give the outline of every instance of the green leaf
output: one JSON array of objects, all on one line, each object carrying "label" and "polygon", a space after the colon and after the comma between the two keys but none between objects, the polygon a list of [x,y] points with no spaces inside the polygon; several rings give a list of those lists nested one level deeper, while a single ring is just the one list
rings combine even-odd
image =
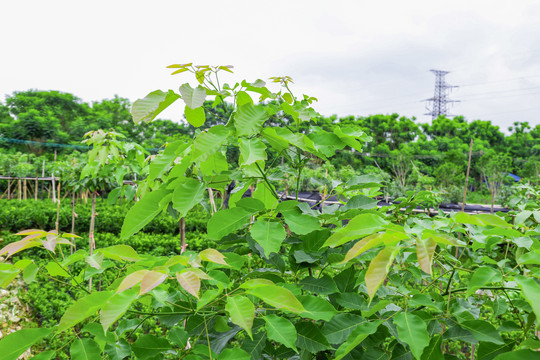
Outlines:
[{"label": "green leaf", "polygon": [[170,90],[166,93],[160,90],[156,90],[145,97],[145,98],[136,100],[132,105],[131,112],[134,122],[138,123],[142,121],[150,122],[160,113],[180,97],[179,95]]},{"label": "green leaf", "polygon": [[469,282],[467,291],[466,296],[469,296],[475,292],[475,291],[484,286],[491,283],[502,281],[502,276],[499,270],[492,267],[487,266],[483,266],[475,270]]},{"label": "green leaf", "polygon": [[132,302],[138,297],[138,292],[133,289],[128,290],[114,294],[105,304],[101,309],[100,314],[100,318],[103,329],[106,332],[110,326],[112,324],[116,321],[128,310]]},{"label": "green leaf", "polygon": [[252,213],[240,207],[234,207],[234,208],[217,211],[208,222],[207,227],[208,237],[211,239],[218,240],[231,233],[244,227],[248,222]]},{"label": "green leaf", "polygon": [[259,183],[256,188],[252,195],[253,199],[257,199],[264,203],[266,209],[274,209],[276,205],[277,205],[279,201],[273,194],[266,183]]},{"label": "green leaf", "polygon": [[56,354],[57,353],[53,350],[48,350],[50,351],[45,351],[38,354],[32,357],[31,360],[49,360],[53,358]]},{"label": "green leaf", "polygon": [[494,360],[525,360],[523,359],[530,360],[540,360],[540,352],[528,350],[529,349],[525,350],[515,350],[502,354],[499,355],[494,358]]},{"label": "green leaf", "polygon": [[322,229],[321,225],[318,219],[312,216],[302,213],[298,206],[294,206],[293,208],[281,211],[284,218],[285,222],[289,227],[291,231],[297,234],[302,235],[306,235],[314,231]]},{"label": "green leaf", "polygon": [[432,238],[424,239],[419,236],[416,240],[416,244],[417,258],[421,269],[428,274],[432,275],[432,262],[434,253],[437,246],[437,244]]},{"label": "green leaf", "polygon": [[375,333],[381,322],[377,321],[375,322],[366,322],[359,325],[354,329],[347,339],[347,341],[341,345],[337,350],[335,354],[335,360],[340,360],[349,353],[355,348],[370,335]]},{"label": "green leaf", "polygon": [[338,230],[327,239],[323,246],[335,247],[367,235],[370,235],[381,230],[388,222],[378,215],[370,213],[363,214],[360,214],[355,217],[344,227]]},{"label": "green leaf", "polygon": [[296,344],[299,348],[304,349],[312,353],[315,353],[329,349],[330,345],[328,341],[320,329],[314,324],[310,322],[297,322],[295,325],[297,333],[297,339]]},{"label": "green leaf", "polygon": [[367,321],[359,315],[348,313],[340,313],[335,316],[329,321],[325,323],[322,330],[324,334],[328,340],[330,344],[340,344],[346,341],[349,336],[355,328],[362,323]]},{"label": "green leaf", "polygon": [[239,141],[239,145],[240,153],[239,162],[240,166],[244,166],[249,165],[258,161],[267,161],[266,147],[259,138],[247,139],[242,139],[242,137]]},{"label": "green leaf", "polygon": [[309,276],[301,280],[299,283],[303,288],[303,289],[311,292],[317,294],[327,295],[335,293],[339,291],[336,284],[332,278],[328,275],[324,275],[324,276],[320,278],[316,278]]},{"label": "green leaf", "polygon": [[160,190],[153,191],[148,193],[139,200],[127,213],[121,231],[121,237],[126,238],[132,236],[146,225],[162,211],[163,207],[160,201],[170,192],[161,188]]},{"label": "green leaf", "polygon": [[378,201],[377,199],[373,199],[364,195],[358,195],[351,197],[347,202],[340,210],[344,212],[345,211],[352,209],[369,209],[376,208]]},{"label": "green leaf", "polygon": [[29,328],[27,329],[22,329],[4,336],[0,340],[0,354],[2,354],[2,359],[7,360],[16,360],[30,347],[40,340],[49,335],[52,331],[52,329],[42,328]]},{"label": "green leaf", "polygon": [[217,359],[220,360],[250,360],[251,358],[250,354],[243,350],[238,348],[230,348],[222,351],[219,355]]},{"label": "green leaf", "polygon": [[137,261],[141,259],[137,252],[130,246],[126,245],[115,245],[109,247],[97,249],[95,253],[101,253],[106,258],[119,261],[127,260],[128,261]]},{"label": "green leaf", "polygon": [[540,286],[536,280],[532,278],[527,278],[523,276],[516,276],[515,280],[522,290],[523,292],[523,297],[528,301],[532,308],[535,314],[537,319],[540,319]]},{"label": "green leaf", "polygon": [[195,88],[192,88],[188,83],[184,83],[186,84],[181,85],[179,89],[181,95],[184,102],[185,102],[186,106],[192,109],[200,108],[204,103],[206,96],[206,92],[205,88],[199,85]]},{"label": "green leaf", "polygon": [[318,321],[319,320],[330,321],[337,313],[336,309],[332,305],[329,301],[324,298],[311,295],[302,295],[297,297],[298,298],[305,310],[300,313],[300,316]]},{"label": "green leaf", "polygon": [[192,178],[187,178],[178,184],[174,190],[172,200],[173,208],[179,211],[181,217],[183,217],[195,206],[201,202],[204,198],[204,194],[206,189],[206,185],[204,183]]},{"label": "green leaf", "polygon": [[150,181],[154,180],[161,177],[173,164],[175,159],[177,158],[177,154],[183,151],[188,147],[189,143],[187,143],[183,140],[178,140],[180,141],[175,141],[167,145],[163,151],[150,162],[149,167],[149,175],[148,177]]},{"label": "green leaf", "polygon": [[258,105],[258,106],[248,103],[239,107],[234,117],[234,122],[238,137],[239,136],[250,136],[258,134],[261,128],[264,123],[269,117],[265,111],[263,106]]},{"label": "green leaf", "polygon": [[264,346],[265,346],[267,337],[265,332],[260,331],[254,335],[253,340],[246,338],[242,343],[241,349],[245,351],[250,355],[252,360],[260,359]]},{"label": "green leaf", "polygon": [[513,226],[508,223],[498,216],[493,214],[477,214],[473,215],[461,212],[460,212],[455,215],[454,219],[456,223],[463,224],[467,224],[483,226],[492,226],[506,228],[510,228]]},{"label": "green leaf", "polygon": [[411,313],[401,312],[394,317],[394,323],[397,327],[397,330],[400,340],[410,346],[411,351],[416,359],[420,359],[425,347],[429,346],[430,338],[427,329],[427,323],[420,317]]},{"label": "green leaf", "polygon": [[491,342],[496,344],[503,345],[504,343],[500,335],[497,331],[493,325],[486,321],[480,320],[471,320],[460,323],[460,326],[470,332],[476,340],[480,341],[484,341]]},{"label": "green leaf", "polygon": [[368,139],[372,139],[359,129],[352,129],[338,126],[334,128],[334,134],[338,136],[343,143],[360,152],[362,152],[362,144],[370,140]]},{"label": "green leaf", "polygon": [[285,288],[280,286],[274,285],[268,285],[266,286],[258,286],[253,288],[249,288],[246,293],[257,297],[268,304],[280,310],[284,310],[289,311],[295,313],[302,313],[304,310],[302,303],[294,296],[292,292]]},{"label": "green leaf", "polygon": [[281,152],[283,150],[288,148],[289,146],[289,141],[285,139],[276,132],[276,129],[280,129],[281,128],[265,127],[262,132],[262,137],[268,142],[270,146],[276,150],[277,152]]},{"label": "green leaf", "polygon": [[95,314],[112,296],[115,293],[111,291],[103,291],[101,292],[93,292],[78,300],[69,307],[64,314],[61,319],[58,327],[57,332],[62,332],[72,327],[81,321]]},{"label": "green leaf", "polygon": [[429,345],[425,348],[421,357],[421,360],[444,360],[444,356],[442,352],[441,346],[442,342],[442,336],[438,334],[431,338]]},{"label": "green leaf", "polygon": [[84,339],[78,339],[71,345],[70,350],[70,358],[74,360],[98,360],[102,359],[101,354],[101,350],[98,345],[95,341],[91,339],[86,338]]},{"label": "green leaf", "polygon": [[105,350],[110,359],[111,360],[122,360],[131,354],[131,348],[125,339],[121,339],[116,343],[113,344],[108,342],[105,346]]},{"label": "green leaf", "polygon": [[380,286],[386,277],[391,266],[400,248],[392,247],[388,247],[381,250],[377,255],[370,263],[365,275],[365,281],[369,296],[371,302],[377,290]]},{"label": "green leaf", "polygon": [[266,329],[268,338],[284,345],[298,352],[295,345],[297,338],[297,334],[296,330],[294,326],[288,319],[271,314],[263,317],[266,322]]},{"label": "green leaf", "polygon": [[227,302],[225,306],[225,310],[229,313],[232,323],[233,323],[243,328],[247,332],[251,339],[253,339],[251,328],[252,328],[255,315],[255,308],[252,302],[246,297],[239,295],[235,296],[230,296],[227,298]]},{"label": "green leaf", "polygon": [[183,328],[179,327],[174,327],[168,331],[168,335],[167,336],[170,341],[171,342],[181,348],[185,348],[187,346],[189,338],[189,335]]},{"label": "green leaf", "polygon": [[201,161],[205,161],[209,157],[218,151],[227,138],[230,132],[225,126],[221,125],[216,125],[198,135],[193,144],[192,161],[198,160]]},{"label": "green leaf", "polygon": [[287,235],[285,230],[280,222],[273,222],[269,219],[259,218],[255,224],[251,227],[250,233],[253,238],[263,249],[266,257],[268,257],[272,252],[279,253],[280,248]]},{"label": "green leaf", "polygon": [[195,127],[199,127],[203,125],[206,121],[206,117],[205,112],[203,107],[199,107],[194,109],[192,109],[186,105],[184,112],[186,119],[189,123]]},{"label": "green leaf", "polygon": [[172,348],[170,344],[166,339],[162,337],[158,337],[151,335],[141,335],[132,345],[132,349],[136,356],[140,359],[147,359],[152,358]]}]

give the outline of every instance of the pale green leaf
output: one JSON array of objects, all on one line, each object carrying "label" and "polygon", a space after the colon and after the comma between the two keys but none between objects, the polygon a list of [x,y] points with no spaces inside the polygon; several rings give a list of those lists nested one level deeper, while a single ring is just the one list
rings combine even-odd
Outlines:
[{"label": "pale green leaf", "polygon": [[200,256],[202,260],[211,262],[222,265],[229,266],[229,265],[225,260],[225,256],[221,253],[218,251],[214,249],[205,249],[199,253],[199,257]]},{"label": "pale green leaf", "polygon": [[231,233],[244,227],[248,222],[251,213],[243,208],[237,207],[229,209],[221,210],[215,213],[209,221],[207,227],[208,237],[211,239],[218,240]]},{"label": "pale green leaf", "polygon": [[263,161],[267,160],[266,147],[259,138],[247,139],[242,139],[242,137],[239,141],[239,145],[240,153],[239,162],[240,166],[249,165],[258,161]]},{"label": "pale green leaf", "polygon": [[523,276],[517,276],[515,279],[518,284],[521,288],[523,292],[523,297],[528,301],[532,308],[535,314],[537,319],[540,319],[540,286],[537,280],[531,278],[527,278]]},{"label": "pale green leaf", "polygon": [[201,202],[204,198],[204,194],[206,189],[206,185],[204,183],[192,178],[187,178],[178,184],[174,190],[172,199],[173,207],[179,212],[181,217],[183,217],[195,206]]},{"label": "pale green leaf", "polygon": [[323,246],[335,247],[356,239],[375,233],[381,230],[388,222],[378,215],[370,213],[363,214],[360,214],[355,217],[344,227],[338,230],[327,239]]},{"label": "pale green leaf", "polygon": [[188,83],[184,83],[186,84],[181,85],[179,89],[181,96],[187,107],[194,109],[201,107],[204,103],[206,96],[206,90],[200,85],[193,89]]},{"label": "pale green leaf", "polygon": [[222,125],[216,125],[198,135],[194,141],[192,155],[192,161],[198,160],[201,161],[205,161],[210,156],[217,152],[221,147],[227,138],[230,132],[229,129]]},{"label": "pale green leaf", "polygon": [[190,270],[187,270],[176,274],[177,281],[178,281],[182,288],[192,295],[199,299],[198,293],[201,286],[201,282],[199,276],[195,272]]},{"label": "pale green leaf", "polygon": [[2,359],[7,360],[16,360],[29,348],[37,342],[47,336],[52,332],[52,329],[42,328],[26,328],[3,336],[0,340],[0,354],[2,354]]},{"label": "pale green leaf", "polygon": [[257,297],[268,304],[280,310],[284,310],[296,313],[302,313],[304,310],[302,303],[297,299],[291,291],[283,287],[275,285],[269,285],[265,286],[259,286],[247,289],[246,293]]},{"label": "pale green leaf", "polygon": [[95,340],[90,339],[86,338],[84,339],[78,339],[71,345],[70,350],[70,358],[73,360],[102,360],[101,354],[101,350]]},{"label": "pale green leaf", "polygon": [[287,235],[285,230],[280,222],[273,222],[269,219],[259,218],[255,224],[251,227],[250,233],[253,238],[263,249],[266,257],[268,257],[272,252],[279,253],[280,248]]},{"label": "pale green leaf", "polygon": [[365,275],[365,281],[369,296],[371,301],[374,296],[377,290],[380,286],[386,277],[391,266],[400,248],[388,247],[381,250],[377,255],[370,263]]},{"label": "pale green leaf", "polygon": [[268,114],[265,111],[263,106],[258,105],[258,106],[248,103],[246,103],[238,108],[237,112],[234,117],[234,122],[237,132],[237,136],[251,136],[259,133],[260,130],[265,121],[269,118]]},{"label": "pale green leaf", "polygon": [[114,292],[110,291],[103,291],[101,292],[93,292],[74,302],[65,312],[60,321],[57,332],[62,332],[72,327],[81,321],[91,316],[101,309],[104,304],[111,298]]},{"label": "pale green leaf", "polygon": [[491,283],[502,281],[502,275],[498,269],[488,266],[483,266],[475,270],[471,278],[468,283],[468,287],[467,291],[466,296],[470,296],[472,294],[481,287]]},{"label": "pale green leaf", "polygon": [[421,269],[425,272],[431,275],[432,273],[432,263],[433,257],[437,244],[432,238],[425,239],[418,237],[416,240],[416,244],[417,258]]},{"label": "pale green leaf", "polygon": [[195,127],[198,127],[203,126],[206,120],[206,115],[203,107],[200,107],[193,109],[186,105],[184,112],[186,119],[189,123]]},{"label": "pale green leaf", "polygon": [[142,121],[150,122],[160,113],[180,97],[179,95],[170,90],[166,93],[160,90],[156,90],[145,97],[145,98],[136,100],[132,105],[131,112],[134,122],[138,123]]},{"label": "pale green leaf", "polygon": [[131,207],[125,217],[121,232],[121,237],[126,238],[132,236],[146,225],[164,209],[161,204],[161,200],[170,192],[161,188],[160,190],[149,192]]},{"label": "pale green leaf", "polygon": [[255,315],[255,308],[252,302],[246,297],[239,295],[235,296],[230,296],[227,298],[227,302],[224,309],[228,312],[232,322],[237,325],[243,328],[247,332],[249,336],[253,339],[251,328],[252,328]]},{"label": "pale green leaf", "polygon": [[103,330],[106,332],[110,326],[122,316],[129,308],[132,302],[136,299],[138,295],[137,291],[132,289],[126,291],[120,292],[113,295],[105,304],[101,309],[100,314],[100,321],[103,327]]},{"label": "pale green leaf", "polygon": [[317,320],[330,321],[338,312],[326,298],[310,295],[302,295],[297,297],[297,298],[305,309],[300,313],[300,316],[314,320],[319,321]]},{"label": "pale green leaf", "polygon": [[115,245],[109,247],[97,249],[95,253],[100,253],[104,255],[104,257],[114,260],[121,261],[125,260],[128,261],[137,261],[141,259],[137,252],[130,246],[126,245]]}]

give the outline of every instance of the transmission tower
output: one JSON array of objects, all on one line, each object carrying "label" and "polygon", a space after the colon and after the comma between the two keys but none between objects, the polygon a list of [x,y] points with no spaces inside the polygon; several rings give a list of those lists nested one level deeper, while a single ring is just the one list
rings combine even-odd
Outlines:
[{"label": "transmission tower", "polygon": [[[445,75],[449,73],[449,71],[437,70],[429,70],[434,73],[436,77],[435,81],[435,85],[434,96],[431,98],[425,100],[429,103],[425,106],[429,112],[424,115],[432,115],[432,119],[436,119],[439,115],[452,116],[447,114],[447,104],[454,102],[459,102],[459,100],[452,100],[448,99],[448,94],[450,89],[457,87],[457,86],[450,85],[445,82]],[[429,106],[430,102],[432,105],[430,110]]]}]

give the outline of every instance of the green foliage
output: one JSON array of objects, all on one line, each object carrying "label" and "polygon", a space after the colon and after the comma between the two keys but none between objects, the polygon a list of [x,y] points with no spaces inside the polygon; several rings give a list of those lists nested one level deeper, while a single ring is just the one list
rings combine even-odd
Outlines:
[{"label": "green foliage", "polygon": [[[380,193],[380,177],[351,175],[347,181],[327,183],[326,194],[349,204],[312,209],[308,204],[282,200],[276,191],[285,179],[292,178],[291,189],[298,195],[304,169],[312,159],[323,163],[339,149],[360,150],[369,137],[360,129],[345,126],[329,130],[309,125],[316,114],[311,105],[315,98],[294,96],[289,77],[271,78],[282,87],[272,92],[262,80],[220,85],[218,74],[231,68],[176,64],[174,73],[194,73],[198,86],[182,85],[179,95],[172,90],[155,100],[153,95],[134,110],[137,120],[148,121],[173,98],[183,98],[187,109],[200,108],[207,97],[213,97],[212,108],[223,108],[225,122],[199,132],[183,147],[176,145],[151,159],[152,175],[138,184],[139,201],[126,213],[122,233],[127,243],[89,253],[84,247],[68,256],[66,251],[74,240],[70,234],[31,230],[18,233],[24,237],[0,250],[7,258],[0,269],[7,284],[33,262],[32,257],[10,264],[9,259],[27,253],[38,257],[38,282],[44,276],[73,290],[73,296],[62,313],[49,348],[62,355],[69,343],[72,357],[88,354],[94,357],[153,359],[167,357],[191,359],[246,359],[279,358],[315,359],[373,358],[434,359],[448,357],[508,358],[531,355],[538,346],[534,338],[538,323],[540,236],[537,230],[540,207],[535,198],[514,200],[522,213],[473,215],[462,213],[432,217],[412,212],[419,207],[431,207],[438,197],[429,191],[406,192],[410,153],[399,154],[389,148],[388,164],[400,180],[405,195],[399,204],[377,209],[369,198]],[[199,214],[199,205],[211,210],[203,240],[216,240],[208,249],[176,247],[170,253],[159,247],[166,242],[159,238],[153,251],[126,247],[136,232],[167,212],[176,223],[179,215]],[[449,131],[461,136],[465,122],[439,120],[429,129],[434,139]],[[230,199],[231,208],[218,209],[212,191],[222,189],[233,180],[238,183]],[[225,148],[240,148],[240,156],[224,166]],[[406,137],[413,124],[403,119],[399,137]],[[249,93],[274,102],[253,105]],[[87,282],[101,278],[103,284],[88,291]],[[392,126],[375,136],[397,136]],[[251,186],[253,199],[240,199]],[[16,352],[30,342],[8,348]],[[234,105],[232,109],[222,105],[228,98]],[[98,154],[98,160],[115,154]],[[531,186],[522,192],[539,192]],[[276,164],[277,157],[283,157],[283,164]]]}]

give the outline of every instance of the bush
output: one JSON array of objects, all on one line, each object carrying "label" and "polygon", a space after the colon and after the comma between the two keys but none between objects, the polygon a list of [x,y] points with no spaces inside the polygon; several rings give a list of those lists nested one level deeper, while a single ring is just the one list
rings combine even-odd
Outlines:
[{"label": "bush", "polygon": [[[40,201],[28,200],[24,201],[8,200],[0,200],[0,230],[14,233],[24,229],[39,229],[48,230],[55,229],[57,210],[56,204],[48,201]],[[103,232],[115,234],[119,234],[125,217],[132,204],[111,205],[99,200],[96,205],[96,232]],[[162,214],[149,223],[143,230],[147,233],[172,234],[179,234],[178,222],[168,214]],[[75,208],[76,217],[75,224],[75,233],[80,234],[88,233],[91,208],[90,203],[78,203]],[[208,215],[201,208],[186,218],[186,232],[205,232]],[[60,208],[59,219],[59,227],[61,231],[71,232],[72,211],[70,201],[63,201]]]}]

